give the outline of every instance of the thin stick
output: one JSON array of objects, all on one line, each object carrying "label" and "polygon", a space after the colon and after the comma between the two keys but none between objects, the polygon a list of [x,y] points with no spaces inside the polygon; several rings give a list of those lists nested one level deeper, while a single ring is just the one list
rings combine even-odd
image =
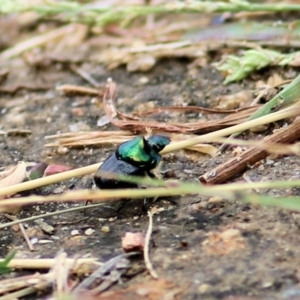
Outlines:
[{"label": "thin stick", "polygon": [[150,274],[153,278],[158,279],[158,276],[156,272],[153,267],[152,262],[151,264],[150,257],[149,252],[150,252],[149,248],[152,231],[153,225],[153,221],[152,214],[149,210],[148,212],[149,220],[149,224],[146,235],[145,239],[144,254],[144,258],[146,267]]},{"label": "thin stick", "polygon": [[97,89],[87,87],[83,86],[74,85],[68,84],[63,84],[57,87],[56,86],[56,90],[60,92],[66,94],[77,95],[81,95],[98,96],[99,94],[99,90]]},{"label": "thin stick", "polygon": [[34,251],[34,248],[24,228],[23,223],[22,225],[20,222],[19,227],[24,238],[26,242],[28,247],[31,252]]},{"label": "thin stick", "polygon": [[[24,228],[23,224],[20,223],[22,222],[18,222],[18,225],[21,232],[26,242],[28,247],[31,252],[34,251],[34,248]],[[16,216],[7,215],[6,213],[6,217],[13,221],[19,221]]]},{"label": "thin stick", "polygon": [[[206,173],[200,177],[200,181],[207,184],[215,184],[222,183],[227,181],[236,175],[262,159],[268,156],[268,151],[255,148],[251,148],[240,155],[231,159],[211,170]],[[264,141],[274,143],[279,142],[283,143],[292,142],[300,138],[300,119],[296,119],[290,126],[284,128],[265,138]]]}]

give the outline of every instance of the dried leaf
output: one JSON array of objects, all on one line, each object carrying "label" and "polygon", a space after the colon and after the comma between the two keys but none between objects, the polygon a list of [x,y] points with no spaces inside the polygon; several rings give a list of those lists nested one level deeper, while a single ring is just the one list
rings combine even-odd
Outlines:
[{"label": "dried leaf", "polygon": [[1,178],[0,183],[0,188],[2,188],[20,183],[25,179],[26,175],[26,166],[25,162],[19,162],[16,166],[9,170],[9,173],[3,178]]},{"label": "dried leaf", "polygon": [[71,169],[72,168],[64,165],[49,165],[46,169],[44,173],[44,176],[54,175],[55,174],[65,172]]},{"label": "dried leaf", "polygon": [[[9,186],[15,185],[20,183],[23,182],[26,177],[26,163],[24,162],[19,162],[16,166],[11,169],[6,173],[6,177],[2,177],[0,181],[0,188],[3,188]],[[15,214],[20,210],[21,206],[9,205],[5,205],[7,206],[1,206],[0,212]]]}]

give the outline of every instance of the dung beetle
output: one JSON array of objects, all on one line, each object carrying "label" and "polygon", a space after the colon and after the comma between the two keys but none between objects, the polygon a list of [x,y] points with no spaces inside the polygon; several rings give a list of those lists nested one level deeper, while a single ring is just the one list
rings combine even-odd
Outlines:
[{"label": "dung beetle", "polygon": [[95,174],[94,179],[96,186],[101,189],[110,189],[133,188],[139,187],[136,183],[125,182],[118,179],[108,179],[101,176],[101,173],[110,173],[122,175],[137,176],[143,177],[147,175],[152,178],[156,177],[151,171],[156,167],[157,167],[161,159],[161,155],[159,153],[164,147],[170,143],[169,137],[158,135],[153,135],[146,139],[142,136],[138,136],[120,145],[115,152],[106,159]]}]

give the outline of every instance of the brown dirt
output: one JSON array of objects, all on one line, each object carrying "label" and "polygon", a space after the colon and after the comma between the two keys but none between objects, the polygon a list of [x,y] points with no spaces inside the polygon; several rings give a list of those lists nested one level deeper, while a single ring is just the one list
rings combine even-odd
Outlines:
[{"label": "brown dirt", "polygon": [[[285,210],[217,199],[209,199],[199,196],[184,196],[177,199],[177,206],[163,200],[158,204],[165,209],[154,217],[154,228],[153,239],[155,246],[151,253],[154,266],[161,279],[171,282],[167,292],[173,291],[173,298],[180,299],[300,299],[299,272],[300,259],[298,254],[300,239],[298,214]],[[54,89],[56,85],[64,83],[86,85],[83,80],[59,63],[55,63],[36,71],[16,57],[1,67],[10,71],[8,79],[2,87],[10,87],[22,84],[41,85],[50,87],[40,91],[21,90],[14,94],[1,92],[0,96],[1,130],[20,128],[32,130],[30,136],[0,136],[0,166],[5,167],[21,160],[37,162],[46,158],[45,136],[70,131],[70,125],[76,124],[84,130],[98,130],[96,122],[104,113],[92,103],[90,97],[69,97],[61,95]],[[84,69],[103,85],[108,77],[112,77],[118,85],[118,106],[129,113],[137,104],[155,101],[157,106],[174,104],[181,96],[188,104],[211,106],[215,97],[252,88],[255,81],[250,80],[243,84],[222,85],[222,76],[210,66],[195,70],[192,77],[187,67],[189,62],[177,60],[164,60],[159,62],[151,72],[130,74],[123,68],[111,71],[90,63],[83,64]],[[29,251],[20,233],[12,228],[0,229],[0,256],[5,256],[12,247],[18,249],[17,257],[54,257],[62,247],[69,255],[89,253],[103,261],[122,253],[121,238],[128,231],[146,231],[148,224],[148,216],[136,217],[138,206],[135,202],[125,207],[116,219],[108,219],[111,210],[107,208],[88,211],[88,219],[80,212],[48,218],[47,222],[55,227],[54,235],[39,237],[52,241],[48,244],[36,244],[34,253]],[[230,150],[221,157],[212,158],[192,153],[179,152],[164,156],[162,169],[175,170],[174,177],[178,179],[196,181],[199,176],[232,156]],[[247,171],[247,175],[254,181],[298,178],[300,173],[299,158],[292,156],[263,160],[262,164]],[[72,150],[65,155],[55,156],[53,160],[72,166],[83,166],[103,160],[114,148],[86,148]],[[35,205],[24,208],[20,213],[20,218],[82,204],[63,204]],[[91,181],[88,176],[84,179],[76,179],[40,189],[40,194],[49,194],[59,187],[66,189],[77,189],[90,186]],[[153,282],[145,271],[114,288],[119,289]],[[194,114],[173,115],[182,121],[197,118]],[[141,76],[148,76],[149,82],[145,85],[137,85]],[[87,237],[83,232],[88,228],[96,229],[93,235]],[[297,189],[281,191],[283,195],[300,193]],[[100,130],[117,129],[109,124]],[[102,226],[109,226],[110,232],[102,232]],[[269,74],[263,73],[258,78],[266,80]],[[71,232],[76,229],[80,231],[78,236],[72,236]],[[81,115],[73,108],[77,105],[82,111]],[[8,222],[3,215],[0,223]],[[27,227],[33,227],[35,223],[27,223]],[[268,191],[273,194],[278,192]]]}]

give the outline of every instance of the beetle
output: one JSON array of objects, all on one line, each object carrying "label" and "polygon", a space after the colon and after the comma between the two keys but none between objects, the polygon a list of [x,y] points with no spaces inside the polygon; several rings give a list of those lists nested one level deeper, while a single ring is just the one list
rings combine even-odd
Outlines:
[{"label": "beetle", "polygon": [[101,175],[101,173],[112,173],[118,175],[124,175],[145,177],[147,175],[152,178],[156,177],[151,171],[156,167],[157,167],[161,159],[161,155],[159,153],[164,147],[170,143],[169,137],[161,135],[154,135],[147,138],[142,136],[138,136],[120,145],[115,152],[108,157],[99,168],[94,177],[94,181],[97,187],[101,189],[111,189],[134,188],[138,187],[138,184],[123,181],[119,179],[108,179]]}]

